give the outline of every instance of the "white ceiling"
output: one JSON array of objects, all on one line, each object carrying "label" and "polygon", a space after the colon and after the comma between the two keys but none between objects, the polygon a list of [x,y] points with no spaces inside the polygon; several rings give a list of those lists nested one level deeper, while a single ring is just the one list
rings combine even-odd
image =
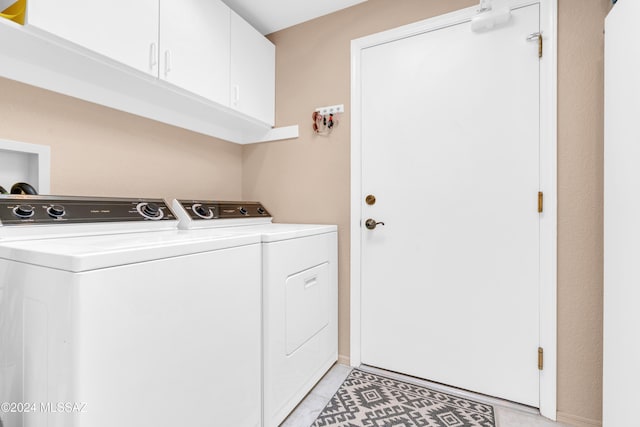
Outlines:
[{"label": "white ceiling", "polygon": [[351,6],[367,0],[223,0],[228,6],[250,23],[259,31],[263,34],[268,34]]}]

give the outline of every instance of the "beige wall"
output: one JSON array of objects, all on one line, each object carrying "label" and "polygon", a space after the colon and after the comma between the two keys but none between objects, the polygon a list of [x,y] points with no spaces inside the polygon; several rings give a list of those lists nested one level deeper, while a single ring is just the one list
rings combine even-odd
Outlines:
[{"label": "beige wall", "polygon": [[561,419],[579,422],[581,417],[600,420],[602,416],[602,315],[603,281],[603,130],[604,66],[603,62],[604,42],[604,18],[611,8],[609,0],[559,0],[559,53],[558,66],[559,78],[558,97],[558,189],[559,193],[558,220],[558,339],[559,343],[558,380],[558,407]]},{"label": "beige wall", "polygon": [[[371,0],[362,4],[270,35],[277,47],[277,110],[276,121],[277,125],[300,124],[300,137],[296,140],[268,143],[243,148],[243,197],[263,201],[279,221],[337,223],[339,227],[340,332],[339,351],[344,361],[349,356],[349,298],[350,98],[350,40],[465,7],[477,4],[476,0]],[[601,417],[602,350],[602,246],[603,22],[610,5],[610,0],[559,0],[559,218],[558,313],[559,317],[558,408],[560,418],[577,425],[597,425]],[[346,110],[339,127],[328,137],[314,135],[311,129],[311,115],[315,107],[344,103]]]},{"label": "beige wall", "polygon": [[[51,146],[51,193],[56,194],[137,197],[167,197],[241,199],[242,150],[240,146],[93,104],[0,78],[0,138]],[[1,183],[6,189],[13,183]]]}]

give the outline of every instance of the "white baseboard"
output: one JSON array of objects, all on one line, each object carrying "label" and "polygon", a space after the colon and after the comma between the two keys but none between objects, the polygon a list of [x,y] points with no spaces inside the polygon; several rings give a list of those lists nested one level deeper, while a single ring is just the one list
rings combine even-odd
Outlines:
[{"label": "white baseboard", "polygon": [[558,411],[557,414],[557,421],[568,424],[572,426],[579,427],[602,427],[602,421],[598,421],[574,415],[565,413]]}]

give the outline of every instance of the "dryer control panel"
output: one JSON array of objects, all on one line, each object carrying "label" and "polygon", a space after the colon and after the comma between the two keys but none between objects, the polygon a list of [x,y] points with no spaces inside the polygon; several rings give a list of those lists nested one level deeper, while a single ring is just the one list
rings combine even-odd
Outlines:
[{"label": "dryer control panel", "polygon": [[147,221],[175,221],[176,217],[168,205],[161,199],[96,198],[89,197],[8,195],[0,197],[0,222],[2,226],[27,225],[49,225],[78,223],[83,224]]},{"label": "dryer control panel", "polygon": [[271,216],[267,210],[258,202],[239,202],[217,201],[187,200],[178,200],[179,204],[191,220],[233,219],[254,218],[270,218]]}]

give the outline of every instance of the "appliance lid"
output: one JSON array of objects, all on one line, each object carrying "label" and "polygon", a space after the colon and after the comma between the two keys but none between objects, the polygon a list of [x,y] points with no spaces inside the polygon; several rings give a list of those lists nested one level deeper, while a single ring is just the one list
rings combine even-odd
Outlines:
[{"label": "appliance lid", "polygon": [[240,228],[246,232],[256,232],[261,234],[261,241],[266,243],[312,236],[336,232],[338,228],[337,225],[307,224],[294,224],[273,223],[265,225],[254,225]]},{"label": "appliance lid", "polygon": [[22,240],[0,243],[0,259],[4,259],[72,272],[80,272],[112,267],[231,248],[241,246],[260,243],[260,235],[251,232],[243,233],[226,233],[220,229],[215,232],[199,233],[177,230],[165,231],[68,237],[27,240]]}]

